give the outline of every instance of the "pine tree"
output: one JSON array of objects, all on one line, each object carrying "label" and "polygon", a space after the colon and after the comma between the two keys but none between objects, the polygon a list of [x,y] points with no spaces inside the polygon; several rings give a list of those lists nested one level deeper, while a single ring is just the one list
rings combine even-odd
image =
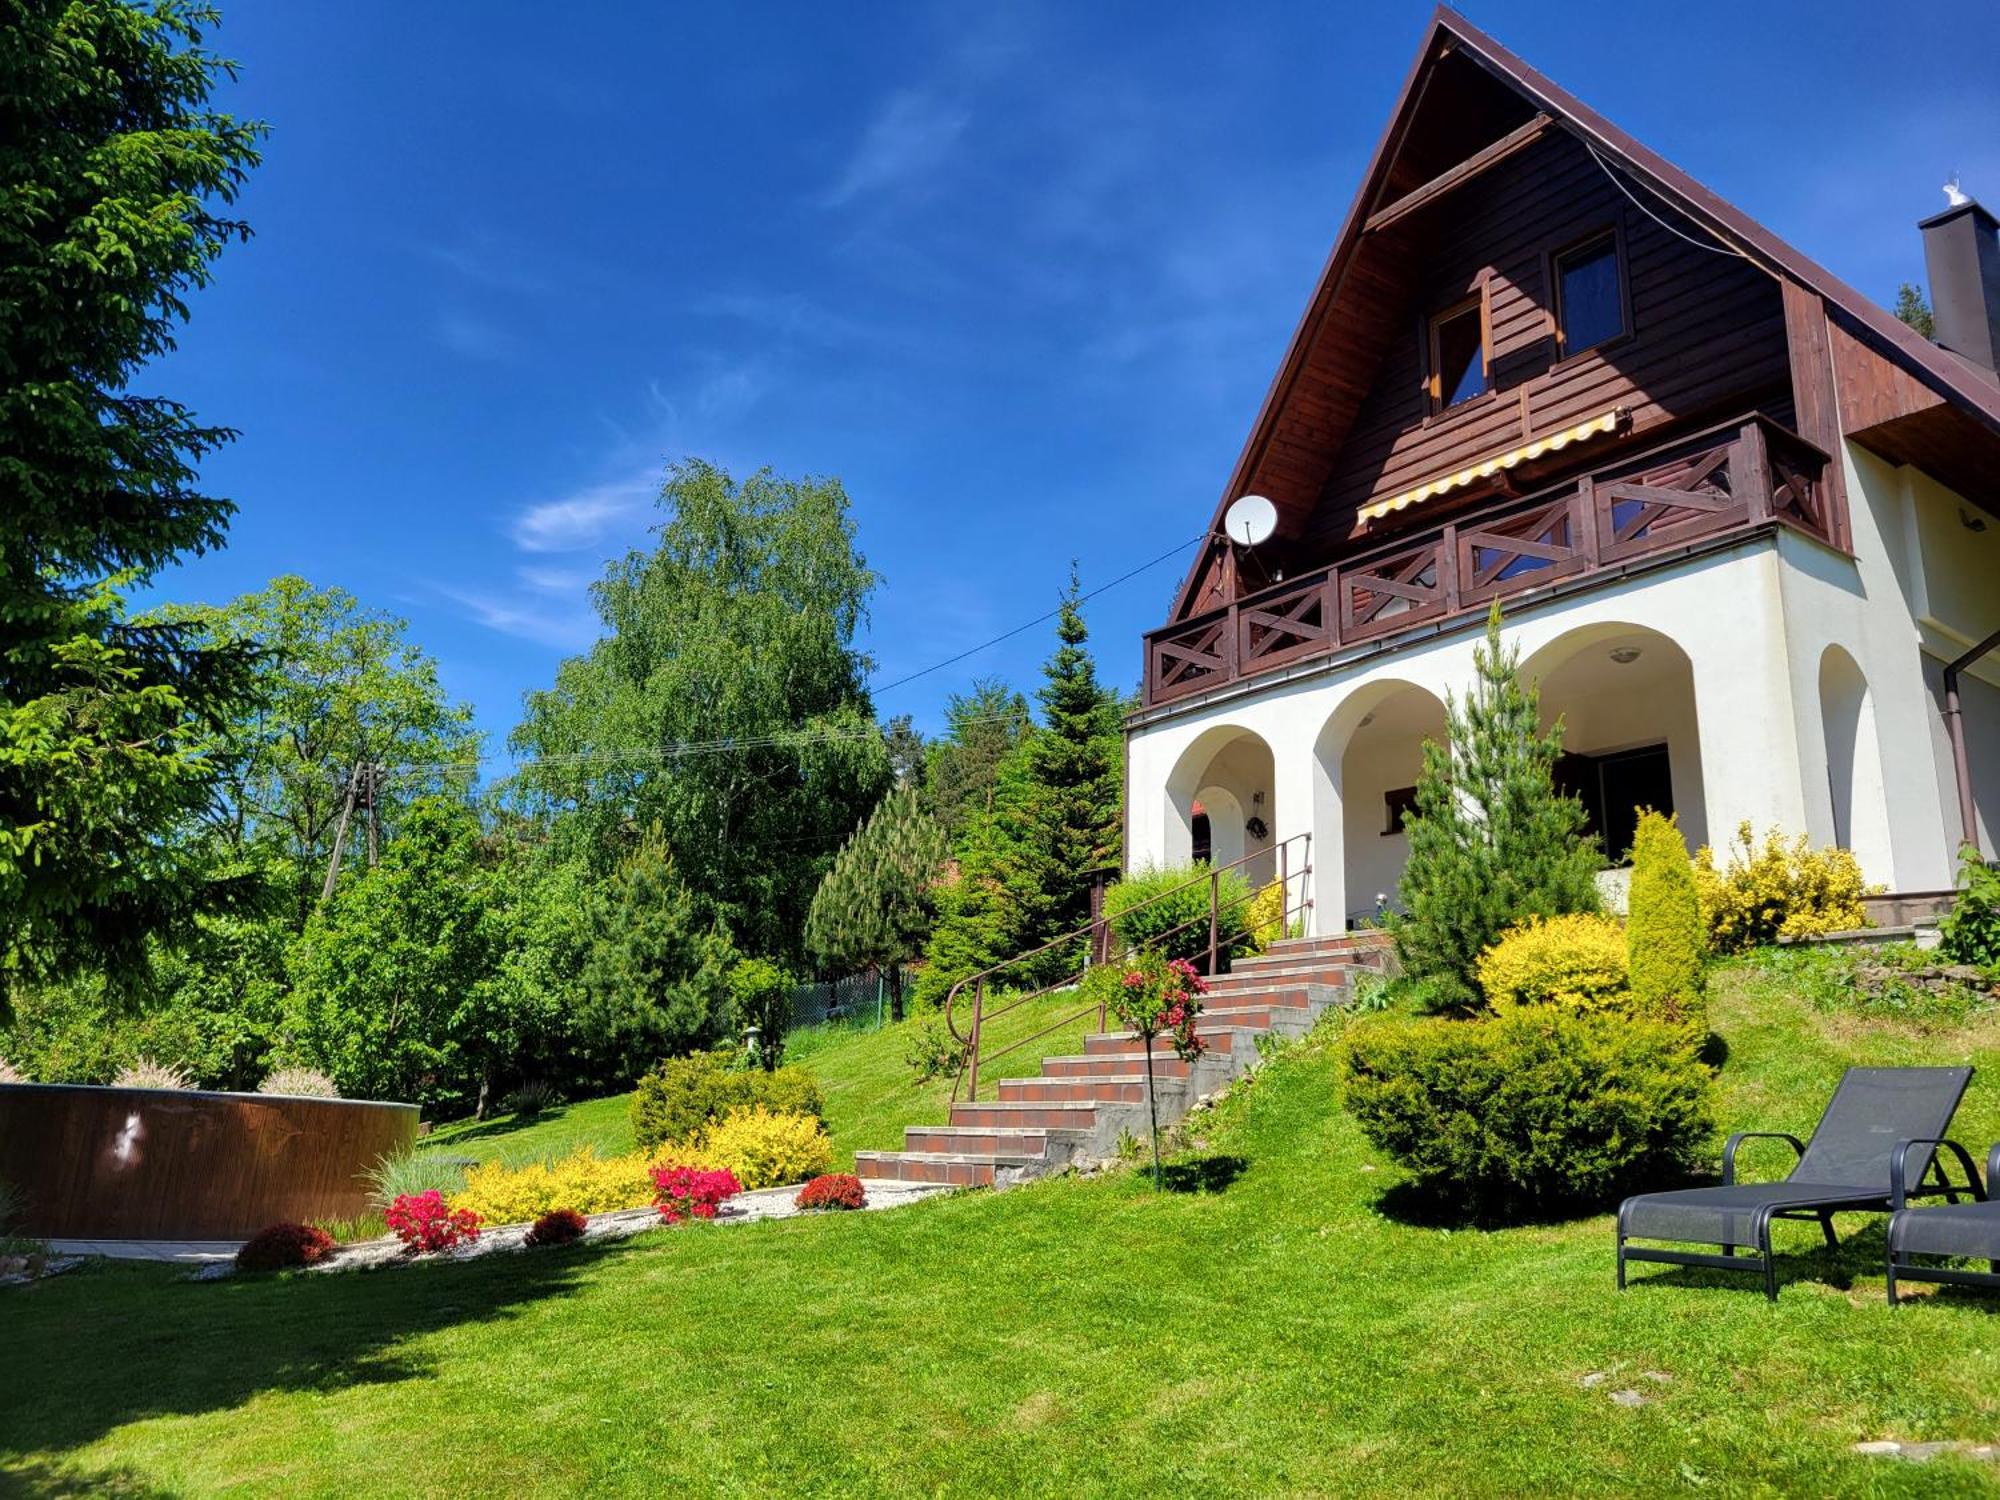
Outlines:
[{"label": "pine tree", "polygon": [[1928,339],[1935,339],[1935,325],[1933,313],[1922,291],[1915,284],[1904,282],[1899,288],[1894,309],[1895,317]]},{"label": "pine tree", "polygon": [[921,808],[916,785],[907,782],[887,795],[839,852],[813,898],[806,926],[806,943],[816,960],[829,971],[851,972],[875,965],[885,969],[889,980],[893,1016],[902,1016],[902,971],[905,963],[921,952],[936,917],[935,891],[949,852],[942,828]]},{"label": "pine tree", "polygon": [[1539,731],[1539,692],[1520,681],[1518,649],[1502,646],[1498,604],[1489,615],[1486,642],[1474,652],[1476,679],[1469,693],[1448,703],[1448,743],[1425,741],[1414,816],[1409,823],[1409,854],[1401,882],[1404,914],[1393,923],[1397,949],[1407,975],[1430,984],[1436,1002],[1448,1007],[1471,1006],[1478,998],[1472,970],[1481,952],[1509,926],[1529,916],[1595,911],[1600,905],[1594,879],[1602,861],[1578,800],[1555,791],[1552,772],[1561,753],[1562,725]]},{"label": "pine tree", "polygon": [[1689,1024],[1702,1020],[1702,967],[1706,944],[1692,862],[1674,819],[1649,810],[1641,815],[1635,832],[1627,930],[1629,984],[1635,1003],[1643,1014]]},{"label": "pine tree", "polygon": [[[944,894],[918,993],[921,1003],[939,1004],[955,982],[1086,924],[1093,873],[1119,865],[1122,840],[1122,736],[1120,699],[1098,682],[1079,605],[1080,590],[1073,570],[1058,615],[1058,647],[1045,665],[1045,683],[1037,695],[1045,716],[998,765],[989,809],[974,816],[955,851],[960,877]],[[1047,983],[1069,967],[1079,954],[1055,953],[1004,975],[1009,984]]]}]

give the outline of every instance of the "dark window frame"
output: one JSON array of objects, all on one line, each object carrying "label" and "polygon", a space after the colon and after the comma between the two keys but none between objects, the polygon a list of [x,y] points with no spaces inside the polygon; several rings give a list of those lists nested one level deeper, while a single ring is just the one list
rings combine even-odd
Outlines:
[{"label": "dark window frame", "polygon": [[[1628,255],[1622,220],[1614,219],[1579,235],[1569,237],[1544,249],[1542,258],[1549,334],[1555,348],[1554,369],[1592,352],[1614,347],[1634,337],[1634,328]],[[1566,337],[1562,305],[1562,261],[1608,241],[1612,246],[1621,326],[1618,332],[1595,342],[1571,348]]]},{"label": "dark window frame", "polygon": [[[1465,411],[1494,396],[1492,336],[1488,280],[1482,276],[1478,284],[1467,294],[1431,312],[1424,320],[1422,329],[1424,377],[1428,419],[1433,420]],[[1469,314],[1477,314],[1479,336],[1479,364],[1483,389],[1461,400],[1447,403],[1442,386],[1439,331],[1442,324]]]},{"label": "dark window frame", "polygon": [[1392,836],[1405,831],[1408,821],[1415,816],[1417,809],[1416,797],[1417,787],[1413,786],[1388,789],[1384,795],[1386,825],[1382,831],[1382,837]]}]

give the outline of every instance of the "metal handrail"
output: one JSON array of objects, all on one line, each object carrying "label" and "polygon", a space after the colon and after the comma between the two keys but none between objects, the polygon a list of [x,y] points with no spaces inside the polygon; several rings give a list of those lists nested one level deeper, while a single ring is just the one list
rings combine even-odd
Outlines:
[{"label": "metal handrail", "polygon": [[[1101,1000],[989,1052],[984,1045],[986,1025],[1043,997],[1074,987],[1091,966],[1112,961],[1110,920],[1104,913],[1103,884],[1093,885],[1091,922],[958,981],[947,994],[944,1011],[948,1031],[964,1050],[965,1063],[953,1085],[952,1103],[958,1102],[961,1084],[967,1101],[976,1100],[980,1067],[1087,1018],[1095,1010],[1100,1030],[1106,1023],[1106,1004]],[[1311,835],[1308,831],[1281,840],[1268,851],[1257,851],[1208,870],[1132,906],[1122,916],[1156,905],[1203,883],[1209,887],[1207,915],[1183,921],[1118,954],[1125,958],[1205,922],[1208,930],[1208,973],[1216,973],[1221,949],[1250,934],[1250,928],[1227,934],[1220,932],[1220,882],[1223,874],[1275,854],[1281,894],[1278,922],[1282,934],[1289,934],[1294,913],[1302,917],[1310,910]],[[1004,971],[1086,939],[1089,945],[1082,969],[1051,984],[1013,996],[992,1010],[985,1008],[987,982]],[[972,993],[971,1033],[960,1031],[955,1017],[959,996],[970,986]],[[1299,881],[1300,899],[1294,907],[1290,893],[1293,878]],[[1290,868],[1293,845],[1301,851],[1298,870]]]}]

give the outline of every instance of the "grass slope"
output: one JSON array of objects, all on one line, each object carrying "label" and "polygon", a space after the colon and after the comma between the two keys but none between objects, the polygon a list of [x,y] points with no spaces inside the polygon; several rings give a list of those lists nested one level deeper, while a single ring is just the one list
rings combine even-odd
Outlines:
[{"label": "grass slope", "polygon": [[[919,1086],[905,1058],[913,1030],[921,1023],[911,1020],[870,1032],[838,1030],[801,1034],[796,1061],[816,1076],[826,1097],[828,1126],[838,1170],[850,1170],[856,1150],[901,1148],[906,1125],[945,1121],[951,1087],[944,1078]],[[569,1155],[586,1144],[606,1156],[635,1150],[629,1115],[630,1093],[563,1106],[526,1121],[505,1115],[483,1122],[461,1121],[441,1127],[425,1140],[425,1147],[480,1161],[502,1160],[514,1164]],[[1032,1041],[995,1063],[990,1078],[1038,1074],[1043,1056],[1081,1051],[1084,1025],[1079,1022]],[[1059,996],[1027,1005],[1004,1020],[1003,1043],[1029,1037],[1077,1009],[1074,997]]]},{"label": "grass slope", "polygon": [[[1842,1253],[1819,1251],[1815,1227],[1782,1225],[1786,1285],[1775,1307],[1746,1279],[1654,1270],[1621,1297],[1613,1292],[1609,1217],[1482,1234],[1420,1227],[1383,1211],[1395,1179],[1340,1110],[1334,1038],[1294,1046],[1209,1119],[1196,1177],[1222,1190],[1153,1195],[1135,1172],[938,1200],[888,1214],[655,1233],[617,1249],[553,1252],[383,1274],[185,1285],[158,1267],[103,1268],[0,1294],[10,1347],[35,1353],[0,1364],[0,1461],[26,1489],[117,1488],[132,1494],[811,1492],[1148,1494],[1153,1493],[1974,1493],[2000,1482],[1993,1468],[1946,1456],[1920,1467],[1852,1454],[1856,1440],[2000,1438],[2000,1300],[1946,1293],[1891,1314],[1881,1296],[1879,1220],[1847,1219]],[[1958,1123],[1979,1144],[2000,1135],[2000,1023],[1927,1036],[1820,1014],[1740,971],[1726,980],[1714,1016],[1732,1051],[1724,1079],[1729,1123],[1804,1129],[1847,1062],[1968,1060],[1983,1069]],[[1608,1399],[1626,1387],[1649,1398],[1634,1410]]]}]

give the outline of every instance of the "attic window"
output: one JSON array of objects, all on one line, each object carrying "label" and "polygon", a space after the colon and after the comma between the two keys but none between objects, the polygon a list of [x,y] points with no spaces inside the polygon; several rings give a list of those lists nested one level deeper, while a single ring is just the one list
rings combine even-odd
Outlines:
[{"label": "attic window", "polygon": [[1430,398],[1433,412],[1442,411],[1480,395],[1488,389],[1483,300],[1476,297],[1435,314],[1430,322]]},{"label": "attic window", "polygon": [[1626,332],[1625,306],[1616,237],[1608,232],[1555,255],[1556,324],[1563,358],[1619,337]]}]

